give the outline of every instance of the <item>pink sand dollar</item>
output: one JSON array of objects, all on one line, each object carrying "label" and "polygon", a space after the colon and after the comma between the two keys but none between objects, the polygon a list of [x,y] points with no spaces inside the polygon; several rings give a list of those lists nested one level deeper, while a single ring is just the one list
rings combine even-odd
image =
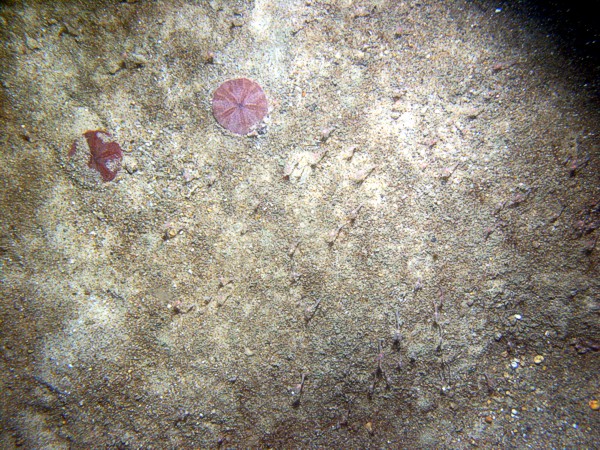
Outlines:
[{"label": "pink sand dollar", "polygon": [[225,128],[234,133],[240,135],[246,135],[261,122],[268,112],[267,100],[263,90],[256,82],[245,78],[240,78],[226,81],[214,92],[212,104],[213,114],[218,123]]}]

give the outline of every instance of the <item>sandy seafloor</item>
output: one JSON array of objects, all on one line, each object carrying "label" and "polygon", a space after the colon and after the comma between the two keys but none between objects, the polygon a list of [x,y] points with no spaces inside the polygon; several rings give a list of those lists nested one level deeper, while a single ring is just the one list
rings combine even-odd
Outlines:
[{"label": "sandy seafloor", "polygon": [[[588,15],[554,3],[543,9],[525,2],[348,0],[4,2],[1,7],[0,174],[0,447],[38,449],[85,448],[592,448],[600,446],[600,327],[600,198],[598,40]],[[240,77],[256,80],[266,92],[271,113],[255,137],[238,137],[219,127],[211,113],[211,94],[224,80]],[[107,130],[124,150],[123,166],[114,181],[105,182],[89,166],[84,131]],[[78,141],[78,152],[70,159],[66,153]]]}]

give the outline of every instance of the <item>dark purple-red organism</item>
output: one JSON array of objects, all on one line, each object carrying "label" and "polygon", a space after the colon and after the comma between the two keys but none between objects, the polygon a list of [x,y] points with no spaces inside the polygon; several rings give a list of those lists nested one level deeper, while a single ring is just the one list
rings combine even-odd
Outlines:
[{"label": "dark purple-red organism", "polygon": [[240,78],[226,81],[214,92],[212,104],[213,114],[218,123],[225,128],[234,133],[240,135],[246,135],[256,128],[264,118],[268,111],[267,99],[261,87],[254,81],[244,78]]},{"label": "dark purple-red organism", "polygon": [[90,151],[90,159],[88,163],[89,167],[98,171],[102,177],[103,181],[107,182],[113,180],[120,169],[123,155],[122,150],[119,144],[110,140],[111,134],[101,130],[88,130],[83,134],[87,141]]}]

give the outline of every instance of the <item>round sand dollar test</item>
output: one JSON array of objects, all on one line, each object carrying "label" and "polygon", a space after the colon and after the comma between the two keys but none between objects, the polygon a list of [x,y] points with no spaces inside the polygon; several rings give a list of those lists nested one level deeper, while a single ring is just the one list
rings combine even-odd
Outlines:
[{"label": "round sand dollar test", "polygon": [[261,87],[254,81],[244,78],[240,78],[226,81],[214,92],[212,104],[213,114],[218,123],[225,128],[234,133],[240,135],[246,135],[256,127],[264,118],[268,111],[267,99]]}]

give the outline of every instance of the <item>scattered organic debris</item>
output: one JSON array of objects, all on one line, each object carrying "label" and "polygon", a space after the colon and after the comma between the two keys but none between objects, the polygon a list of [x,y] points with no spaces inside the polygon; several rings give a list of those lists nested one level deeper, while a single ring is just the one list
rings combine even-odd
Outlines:
[{"label": "scattered organic debris", "polygon": [[383,344],[381,339],[378,343],[378,352],[376,360],[377,364],[376,368],[373,372],[373,379],[372,383],[369,387],[368,394],[370,398],[373,396],[378,380],[381,379],[385,382],[387,390],[391,387],[391,381],[384,369],[382,364],[384,357]]},{"label": "scattered organic debris", "polygon": [[399,348],[403,338],[401,330],[401,323],[400,314],[398,310],[395,311],[396,324],[396,328],[393,333],[392,336],[392,340],[394,347]]},{"label": "scattered organic debris", "polygon": [[354,173],[350,175],[350,179],[356,183],[359,184],[363,183],[365,180],[377,167],[376,165],[371,165]]},{"label": "scattered organic debris", "polygon": [[306,323],[310,322],[316,313],[322,300],[323,299],[318,299],[314,304],[307,307],[304,312],[304,319]]},{"label": "scattered organic debris", "polygon": [[353,225],[359,213],[363,206],[362,204],[348,214],[346,221],[340,224],[333,230],[329,233],[326,239],[329,245],[332,246],[338,238],[342,230],[346,227]]},{"label": "scattered organic debris", "polygon": [[595,352],[600,351],[600,342],[592,340],[581,337],[571,342],[578,354],[584,354],[590,352]]},{"label": "scattered organic debris", "polygon": [[342,156],[342,158],[348,161],[351,160],[358,149],[358,146],[356,145],[352,145],[345,150]]},{"label": "scattered organic debris", "polygon": [[290,390],[291,395],[295,397],[292,403],[293,408],[294,407],[298,407],[300,405],[304,388],[305,381],[306,377],[307,376],[303,373],[301,376],[301,381],[297,385],[293,386]]}]

